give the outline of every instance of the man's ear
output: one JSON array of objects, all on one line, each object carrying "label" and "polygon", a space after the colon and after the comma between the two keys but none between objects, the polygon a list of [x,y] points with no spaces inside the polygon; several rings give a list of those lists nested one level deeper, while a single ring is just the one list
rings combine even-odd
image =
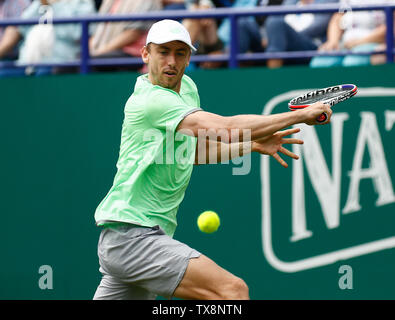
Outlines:
[{"label": "man's ear", "polygon": [[141,50],[141,54],[143,62],[147,64],[149,61],[149,54],[147,46],[143,46]]},{"label": "man's ear", "polygon": [[189,55],[189,56],[186,66],[187,68],[189,66],[191,57],[192,55],[192,50]]}]

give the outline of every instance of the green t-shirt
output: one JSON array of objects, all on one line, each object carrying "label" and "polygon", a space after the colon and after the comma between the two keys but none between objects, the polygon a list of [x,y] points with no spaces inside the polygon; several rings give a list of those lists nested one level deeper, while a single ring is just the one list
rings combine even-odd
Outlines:
[{"label": "green t-shirt", "polygon": [[183,76],[179,94],[172,90],[156,85],[152,85],[148,79],[148,75],[142,75],[137,79],[134,91],[125,106],[119,157],[117,164],[117,171],[111,188],[96,210],[95,217],[97,225],[102,225],[113,222],[123,222],[152,227],[158,224],[168,235],[173,236],[177,223],[176,216],[179,206],[182,201],[192,173],[197,139],[191,136],[181,134],[175,131],[178,125],[188,114],[200,110],[200,101],[196,85],[187,75]]}]

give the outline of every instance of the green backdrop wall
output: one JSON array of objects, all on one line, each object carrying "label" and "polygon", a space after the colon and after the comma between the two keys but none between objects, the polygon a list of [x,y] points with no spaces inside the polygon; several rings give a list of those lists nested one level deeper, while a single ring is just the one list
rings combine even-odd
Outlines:
[{"label": "green backdrop wall", "polygon": [[[275,113],[287,111],[287,100],[299,90],[324,87],[340,83],[355,83],[361,88],[358,96],[333,108],[335,116],[330,126],[310,127],[302,126],[302,134],[306,142],[302,149],[293,149],[303,157],[285,169],[271,159],[254,154],[239,163],[197,166],[178,214],[179,225],[174,237],[201,251],[225,268],[244,279],[249,286],[252,299],[394,299],[395,229],[395,198],[393,191],[395,172],[395,154],[393,144],[395,133],[395,67],[390,66],[314,70],[303,67],[284,68],[277,70],[257,69],[194,71],[189,74],[199,86],[202,108],[222,115]],[[116,171],[124,104],[132,92],[137,73],[118,73],[31,78],[2,79],[0,83],[1,141],[1,166],[0,299],[91,299],[100,279],[96,249],[99,232],[93,217],[95,209],[110,187]],[[221,227],[215,234],[204,234],[197,229],[196,219],[201,212],[209,209],[217,211],[221,218]],[[52,289],[42,289],[39,282],[45,274],[38,269],[46,264],[52,268]],[[239,168],[247,170],[244,174],[234,175]],[[343,290],[342,284],[350,286]]]}]

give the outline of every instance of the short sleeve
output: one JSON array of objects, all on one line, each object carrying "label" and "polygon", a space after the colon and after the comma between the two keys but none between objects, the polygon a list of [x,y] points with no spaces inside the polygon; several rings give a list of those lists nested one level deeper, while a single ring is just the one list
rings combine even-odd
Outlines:
[{"label": "short sleeve", "polygon": [[174,132],[181,121],[188,115],[193,112],[197,111],[202,109],[197,107],[189,106],[175,93],[165,90],[161,90],[160,92],[156,92],[148,99],[145,111],[146,118],[149,122],[151,126],[158,129],[163,130]]}]

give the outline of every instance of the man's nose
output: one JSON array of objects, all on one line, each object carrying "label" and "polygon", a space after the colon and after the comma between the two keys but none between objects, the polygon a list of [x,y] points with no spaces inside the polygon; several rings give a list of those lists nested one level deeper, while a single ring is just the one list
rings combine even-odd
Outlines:
[{"label": "man's nose", "polygon": [[169,66],[175,66],[176,62],[176,58],[174,53],[170,53],[168,56],[167,62]]}]

